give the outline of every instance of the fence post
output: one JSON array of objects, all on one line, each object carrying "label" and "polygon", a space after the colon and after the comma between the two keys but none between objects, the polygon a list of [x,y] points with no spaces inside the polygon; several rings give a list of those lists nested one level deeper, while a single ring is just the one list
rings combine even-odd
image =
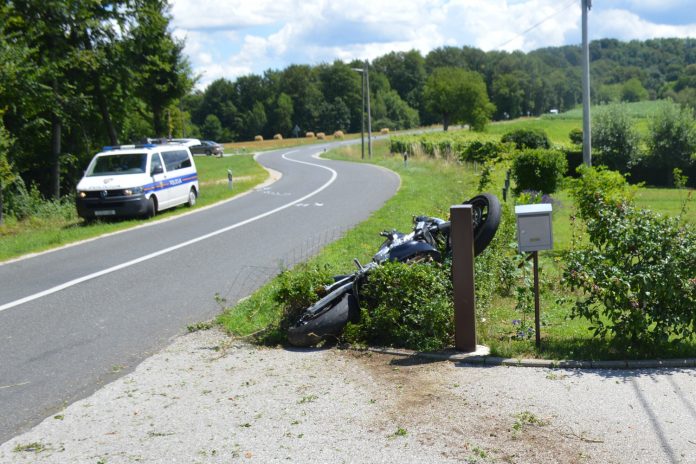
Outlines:
[{"label": "fence post", "polygon": [[450,234],[452,250],[452,273],[454,296],[455,328],[455,349],[465,352],[476,352],[476,327],[475,304],[474,259],[473,212],[472,205],[455,205],[450,208],[451,228]]}]

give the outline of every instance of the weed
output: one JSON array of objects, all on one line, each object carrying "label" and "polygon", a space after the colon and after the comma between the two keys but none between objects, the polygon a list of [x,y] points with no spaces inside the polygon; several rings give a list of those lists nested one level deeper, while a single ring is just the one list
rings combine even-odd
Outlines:
[{"label": "weed", "polygon": [[28,452],[39,453],[47,450],[47,446],[39,442],[33,442],[26,445],[17,444],[13,449],[14,452]]},{"label": "weed", "polygon": [[309,396],[304,396],[300,401],[299,399],[298,404],[302,404],[309,403],[313,402],[318,399],[318,396],[316,395],[307,395]]},{"label": "weed", "polygon": [[213,324],[210,320],[205,322],[200,322],[188,325],[187,328],[188,332],[191,333],[195,332],[208,330],[212,328]]}]

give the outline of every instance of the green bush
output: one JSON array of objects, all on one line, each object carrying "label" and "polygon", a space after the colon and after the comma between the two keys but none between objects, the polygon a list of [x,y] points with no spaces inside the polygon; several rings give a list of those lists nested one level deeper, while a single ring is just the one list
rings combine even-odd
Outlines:
[{"label": "green bush", "polygon": [[581,290],[585,296],[577,301],[571,313],[572,317],[584,317],[592,323],[595,336],[613,336],[615,343],[628,347],[666,343],[671,338],[679,339],[693,336],[696,325],[696,232],[693,226],[681,224],[678,218],[665,218],[650,211],[636,208],[630,198],[631,190],[618,174],[586,168],[583,177],[575,182],[572,192],[587,226],[590,246],[570,251],[563,275],[564,282],[572,291]]},{"label": "green bush", "polygon": [[640,139],[637,131],[633,126],[633,122],[625,104],[616,104],[603,107],[597,113],[592,122],[592,147],[597,153],[597,163],[606,166],[612,170],[617,170],[624,173],[628,171],[632,163],[637,156]]},{"label": "green bush", "polygon": [[510,147],[502,143],[491,141],[487,141],[473,140],[465,146],[460,154],[460,161],[465,162],[471,162],[484,163],[497,160],[504,156],[510,149]]},{"label": "green bush", "polygon": [[582,145],[584,141],[584,137],[583,130],[579,128],[573,128],[569,133],[569,138],[571,142],[575,145]]},{"label": "green bush", "polygon": [[280,329],[284,331],[299,318],[300,314],[319,299],[324,286],[332,282],[332,275],[330,269],[302,264],[293,269],[284,271],[278,276],[276,289],[273,295],[273,300],[282,306],[282,313],[280,323]]},{"label": "green bush", "polygon": [[557,150],[531,149],[527,149],[518,153],[513,159],[511,174],[516,184],[515,191],[518,194],[523,191],[528,190],[540,191],[546,194],[550,194],[556,191],[561,181],[567,170],[567,161],[564,153]]},{"label": "green bush", "polygon": [[514,143],[517,149],[548,149],[551,145],[548,136],[545,131],[538,129],[519,129],[507,133],[502,136],[501,142],[506,143]]},{"label": "green bush", "polygon": [[349,341],[367,343],[372,345],[402,347],[418,350],[436,350],[452,345],[454,332],[453,323],[453,311],[452,286],[449,266],[437,264],[407,264],[395,262],[389,262],[377,268],[370,274],[368,282],[363,288],[361,296],[361,323],[347,327],[346,337]]},{"label": "green bush", "polygon": [[693,163],[693,156],[696,152],[696,122],[691,109],[681,107],[671,102],[665,102],[649,124],[649,134],[647,139],[648,155],[644,161],[648,167],[654,171],[659,172],[658,185],[671,185],[673,168],[679,168],[685,170]]},{"label": "green bush", "polygon": [[631,204],[638,187],[629,185],[624,176],[617,172],[607,170],[602,167],[594,168],[583,165],[578,168],[580,178],[569,181],[569,188],[582,219],[587,220],[599,218],[603,208],[600,203],[619,207],[624,204]]}]

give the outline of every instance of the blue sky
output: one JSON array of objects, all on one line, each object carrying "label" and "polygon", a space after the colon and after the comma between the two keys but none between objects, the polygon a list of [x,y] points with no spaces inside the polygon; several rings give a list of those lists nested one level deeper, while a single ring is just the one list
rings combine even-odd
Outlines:
[{"label": "blue sky", "polygon": [[[268,69],[282,69],[291,64],[317,64],[336,60],[373,59],[391,51],[419,50],[424,54],[437,47],[466,45],[488,50],[521,50],[526,52],[541,47],[581,43],[581,0],[253,0],[171,0],[174,34],[186,40],[185,51],[195,72],[201,75],[199,86],[203,87],[220,77],[233,80],[242,75],[259,74]],[[696,7],[693,0],[593,0],[590,15],[590,37],[626,40],[662,37],[696,37]]]}]

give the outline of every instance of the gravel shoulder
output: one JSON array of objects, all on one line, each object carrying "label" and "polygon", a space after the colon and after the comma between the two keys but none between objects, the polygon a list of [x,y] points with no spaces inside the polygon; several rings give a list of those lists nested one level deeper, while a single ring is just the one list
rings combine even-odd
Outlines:
[{"label": "gravel shoulder", "polygon": [[442,463],[483,462],[528,463],[696,463],[696,369],[582,370],[476,366],[348,350],[292,350],[258,347],[230,338],[216,329],[179,336],[170,346],[140,364],[134,371],[46,420],[33,429],[0,445],[0,463],[228,463],[232,462],[365,463]]}]

